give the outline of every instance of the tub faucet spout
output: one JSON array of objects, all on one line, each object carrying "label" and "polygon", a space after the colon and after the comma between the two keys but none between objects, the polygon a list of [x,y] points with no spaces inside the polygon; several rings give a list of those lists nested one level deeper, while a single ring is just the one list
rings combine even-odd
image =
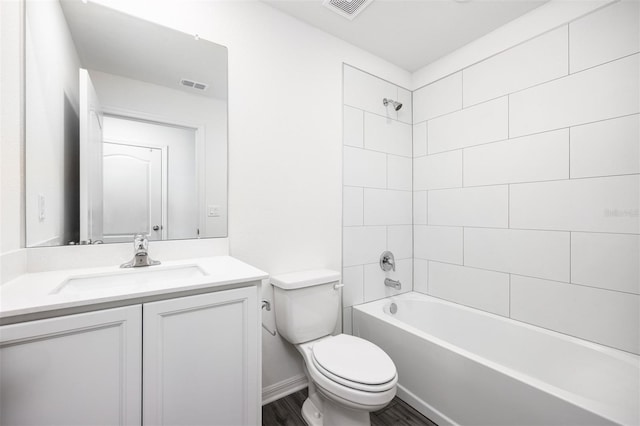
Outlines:
[{"label": "tub faucet spout", "polygon": [[391,279],[389,278],[385,278],[384,285],[385,283],[385,286],[393,288],[397,290],[399,290],[401,289],[401,285],[400,281]]}]

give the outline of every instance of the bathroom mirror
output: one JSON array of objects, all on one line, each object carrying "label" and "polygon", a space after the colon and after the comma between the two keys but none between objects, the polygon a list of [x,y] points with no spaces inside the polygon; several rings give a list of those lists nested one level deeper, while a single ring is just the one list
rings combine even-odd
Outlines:
[{"label": "bathroom mirror", "polygon": [[136,18],[94,3],[80,0],[27,0],[25,4],[25,70],[26,246],[32,247],[133,241],[133,234],[144,233],[154,240],[227,236],[227,48],[209,41]]}]

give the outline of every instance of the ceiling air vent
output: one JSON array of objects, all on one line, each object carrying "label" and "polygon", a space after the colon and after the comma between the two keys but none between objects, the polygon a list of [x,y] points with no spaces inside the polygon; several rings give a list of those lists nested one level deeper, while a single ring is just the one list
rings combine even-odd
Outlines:
[{"label": "ceiling air vent", "polygon": [[331,10],[344,17],[350,20],[352,20],[368,6],[373,0],[324,0],[323,5]]},{"label": "ceiling air vent", "polygon": [[207,89],[208,85],[204,83],[198,82],[193,81],[188,79],[181,79],[180,84],[184,86],[203,91]]}]

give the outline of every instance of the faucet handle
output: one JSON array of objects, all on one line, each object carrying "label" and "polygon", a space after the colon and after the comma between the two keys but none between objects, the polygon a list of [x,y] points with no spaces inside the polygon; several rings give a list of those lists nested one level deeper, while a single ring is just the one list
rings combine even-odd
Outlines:
[{"label": "faucet handle", "polygon": [[148,249],[148,240],[147,235],[141,233],[134,235],[134,249],[137,251],[142,250],[147,251]]},{"label": "faucet handle", "polygon": [[381,268],[383,271],[387,271],[391,270],[395,271],[395,261],[393,253],[389,251],[385,251],[381,254],[379,263]]}]

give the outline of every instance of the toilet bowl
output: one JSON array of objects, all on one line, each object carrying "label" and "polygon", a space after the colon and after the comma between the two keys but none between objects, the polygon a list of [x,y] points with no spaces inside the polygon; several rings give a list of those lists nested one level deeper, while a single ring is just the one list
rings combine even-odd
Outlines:
[{"label": "toilet bowl", "polygon": [[295,346],[302,356],[309,385],[309,395],[303,406],[302,414],[306,422],[313,426],[329,426],[370,425],[369,412],[384,408],[396,395],[397,375],[394,363],[384,351],[374,344],[358,337],[344,334],[331,335],[339,315],[339,274],[333,271],[321,270],[281,275],[272,278],[277,329],[283,337]]}]

